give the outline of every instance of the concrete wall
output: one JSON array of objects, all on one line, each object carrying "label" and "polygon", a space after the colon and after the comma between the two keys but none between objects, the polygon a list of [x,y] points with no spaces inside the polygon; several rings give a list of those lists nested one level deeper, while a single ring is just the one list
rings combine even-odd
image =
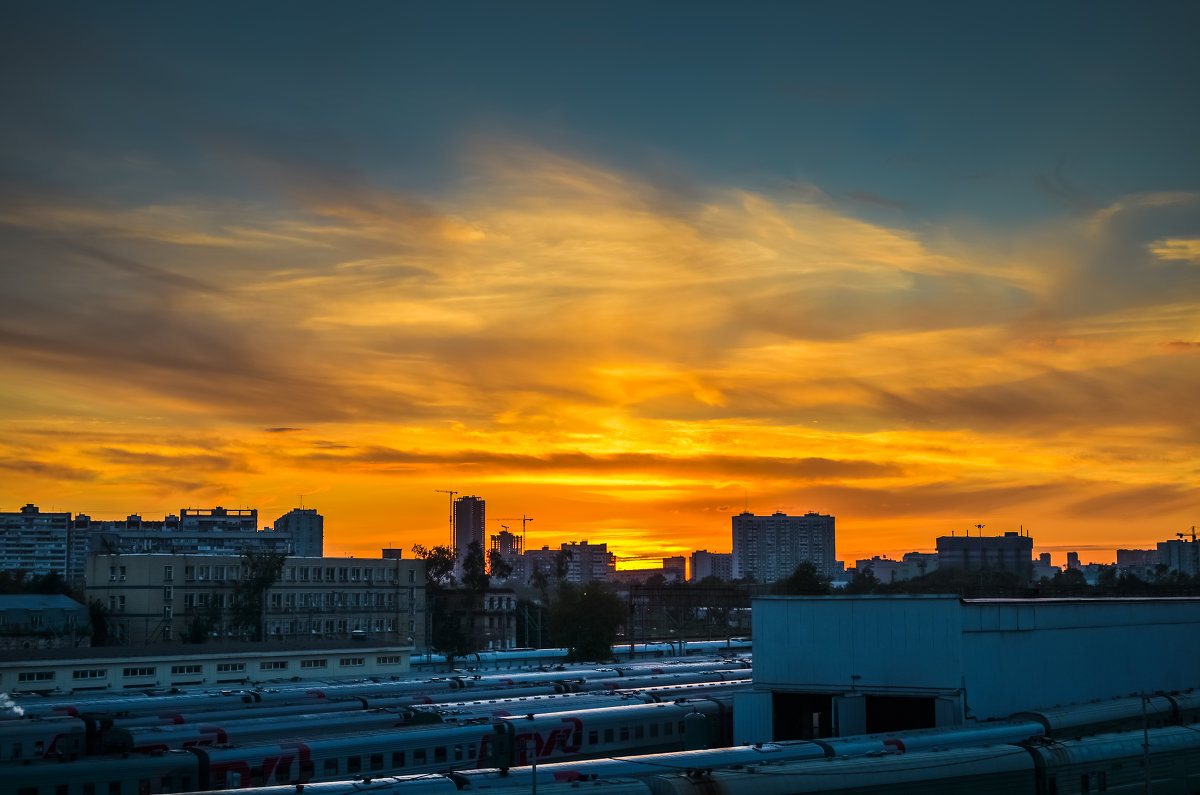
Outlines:
[{"label": "concrete wall", "polygon": [[960,603],[958,597],[770,597],[754,600],[755,638],[754,678],[756,686],[837,692],[866,688],[954,691],[961,685],[962,660]]},{"label": "concrete wall", "polygon": [[1007,604],[967,603],[962,606],[963,650],[963,674],[968,684],[968,709],[978,717],[1007,715],[1022,709],[1080,702],[1147,692],[1184,690],[1200,684],[1200,599],[1095,599],[1091,600],[1035,600]]},{"label": "concrete wall", "polygon": [[1125,696],[1133,693],[1180,690],[1200,685],[1200,599],[978,600],[964,602],[956,596],[872,596],[770,597],[755,600],[755,690],[773,691],[946,696],[960,704],[965,719],[1004,717],[1021,710]]}]

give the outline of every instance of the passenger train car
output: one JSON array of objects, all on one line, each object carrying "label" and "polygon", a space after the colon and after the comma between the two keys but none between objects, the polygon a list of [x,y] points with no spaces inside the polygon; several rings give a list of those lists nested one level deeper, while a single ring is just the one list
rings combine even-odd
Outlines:
[{"label": "passenger train car", "polygon": [[[565,672],[537,672],[528,680],[515,681],[513,677],[475,677],[453,683],[438,680],[446,689],[431,692],[430,681],[420,682],[421,690],[412,689],[413,682],[376,682],[336,683],[322,690],[309,685],[254,690],[156,696],[135,696],[33,702],[25,717],[0,720],[0,760],[73,759],[87,755],[250,741],[280,736],[299,720],[310,735],[423,723],[474,720],[508,709],[525,713],[551,710],[516,702],[561,695],[578,697],[585,692],[614,692],[620,683],[620,695],[646,701],[710,696],[727,700],[734,687],[748,687],[752,671],[742,667],[704,671],[691,670],[705,663],[686,663],[681,666],[643,666],[620,669],[582,669]],[[608,706],[622,702],[609,699]]]},{"label": "passenger train car", "polygon": [[728,719],[728,706],[708,699],[663,703],[653,703],[498,718],[495,724],[443,726],[304,738],[254,745],[199,746],[125,758],[103,757],[63,763],[45,761],[6,766],[13,775],[4,781],[26,795],[141,795],[202,789],[228,789],[287,782],[301,784],[345,777],[407,774],[463,768],[520,766],[535,759],[548,762],[598,755],[627,754],[640,750],[682,750],[687,743],[706,744],[717,742]]},{"label": "passenger train car", "polygon": [[[1193,793],[1200,791],[1200,724],[1147,729],[1148,748],[1143,747],[1143,732],[1110,733],[1061,741],[1032,739],[1013,743],[951,747],[906,752],[871,750],[850,755],[781,762],[750,759],[726,769],[661,767],[642,777],[615,769],[594,778],[542,781],[539,770],[538,795],[741,795],[875,795],[881,791],[898,795],[1081,795],[1099,792]],[[462,790],[496,789],[499,795],[528,792],[529,779],[472,780],[456,774],[379,777],[366,776],[353,780],[251,787],[239,791],[239,795],[328,795],[449,795]],[[17,783],[16,795],[82,795],[74,784],[56,784],[26,777]],[[126,795],[134,790],[108,788],[111,795]],[[169,784],[186,784],[185,779],[172,779]]]}]

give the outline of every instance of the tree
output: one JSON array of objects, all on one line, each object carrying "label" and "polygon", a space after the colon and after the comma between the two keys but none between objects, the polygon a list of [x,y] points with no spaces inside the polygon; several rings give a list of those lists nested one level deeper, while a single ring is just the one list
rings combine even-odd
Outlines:
[{"label": "tree", "polygon": [[555,556],[555,573],[557,580],[561,583],[565,581],[570,569],[570,563],[573,559],[573,552],[568,549],[560,549]]},{"label": "tree", "polygon": [[512,566],[497,549],[490,549],[488,552],[488,571],[492,577],[502,581],[507,580],[511,575],[513,570]]},{"label": "tree", "polygon": [[856,569],[855,573],[850,583],[848,583],[845,589],[845,593],[850,594],[868,594],[873,592],[879,584],[879,581],[871,568],[864,568],[862,569]]},{"label": "tree", "polygon": [[109,626],[108,621],[109,611],[102,601],[98,599],[93,599],[88,604],[92,646],[106,646],[109,639]]},{"label": "tree", "polygon": [[242,575],[233,593],[232,624],[259,642],[265,640],[265,623],[264,616],[267,591],[276,583],[281,576],[287,553],[246,550],[241,555]]},{"label": "tree", "polygon": [[549,576],[547,572],[538,565],[534,565],[534,569],[529,578],[529,584],[539,591],[543,602],[548,602]]},{"label": "tree", "polygon": [[568,648],[567,661],[609,661],[612,656],[612,647],[618,629],[626,619],[627,605],[615,594],[594,582],[586,587],[564,582],[559,589],[558,597],[550,609],[549,615],[552,641]]},{"label": "tree", "polygon": [[817,570],[816,566],[810,561],[801,561],[790,576],[779,582],[776,588],[777,593],[789,595],[828,595],[830,591],[830,579],[825,575]]},{"label": "tree", "polygon": [[191,620],[187,624],[184,634],[184,642],[196,644],[207,642],[211,636],[214,629],[219,627],[221,611],[214,601],[205,606],[197,608]]},{"label": "tree", "polygon": [[[449,546],[443,545],[427,548],[420,544],[412,546],[414,556],[425,561],[426,597],[429,624],[427,641],[432,648],[446,656],[448,667],[453,668],[454,659],[476,651],[476,644],[464,627],[464,617],[470,616],[470,602],[475,597],[466,595],[474,592],[454,590],[455,581],[453,576],[456,554]],[[469,565],[473,572],[477,563],[464,561],[464,571]],[[478,586],[478,579],[472,575],[473,585]],[[472,547],[480,548],[475,542]]]},{"label": "tree", "polygon": [[485,566],[486,559],[481,544],[477,541],[472,541],[468,546],[463,563],[462,581],[465,588],[474,595],[479,595],[487,591],[490,585],[490,579]]},{"label": "tree", "polygon": [[456,553],[450,546],[442,545],[428,548],[416,543],[411,549],[415,557],[425,562],[425,572],[427,587],[434,590],[451,586],[454,581],[453,573],[457,557]]}]

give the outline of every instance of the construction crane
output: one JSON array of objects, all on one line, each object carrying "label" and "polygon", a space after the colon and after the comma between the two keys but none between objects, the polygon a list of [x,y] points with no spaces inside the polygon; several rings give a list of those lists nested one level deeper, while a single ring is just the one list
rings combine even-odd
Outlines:
[{"label": "construction crane", "polygon": [[526,532],[526,524],[530,521],[534,521],[532,517],[523,516],[521,517],[505,517],[494,519],[494,521],[510,521],[514,522],[519,521],[522,523],[522,531],[521,536],[523,540]]},{"label": "construction crane", "polygon": [[1181,539],[1186,539],[1190,535],[1191,540],[1194,542],[1197,540],[1196,527],[1192,526],[1190,533],[1186,532],[1177,532],[1176,535]]},{"label": "construction crane", "polygon": [[448,490],[436,489],[435,491],[439,493],[446,493],[450,495],[450,510],[449,519],[451,531],[451,537],[450,544],[453,549],[455,542],[454,511],[454,497],[460,492]]}]

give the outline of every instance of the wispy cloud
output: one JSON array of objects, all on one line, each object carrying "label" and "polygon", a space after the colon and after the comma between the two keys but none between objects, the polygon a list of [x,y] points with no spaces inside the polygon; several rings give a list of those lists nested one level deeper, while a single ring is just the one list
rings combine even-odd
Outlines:
[{"label": "wispy cloud", "polygon": [[[284,198],[272,205],[199,201],[118,207],[72,202],[8,205],[0,214],[7,251],[38,268],[6,265],[13,302],[0,323],[5,382],[30,385],[12,400],[5,448],[16,462],[0,496],[15,501],[53,492],[53,484],[104,482],[106,492],[72,490],[84,504],[155,503],[170,511],[199,498],[246,504],[314,490],[367,527],[389,513],[379,494],[421,495],[417,533],[442,521],[433,488],[470,483],[496,500],[538,506],[546,531],[610,531],[669,544],[707,538],[710,549],[727,545],[728,511],[739,499],[833,512],[869,538],[922,538],[968,515],[1041,516],[1055,522],[1116,520],[1142,497],[1160,496],[1162,524],[1195,507],[1193,458],[1200,430],[1191,405],[1200,368],[1191,367],[1200,297],[1192,255],[1191,194],[1139,194],[1097,208],[1075,195],[1076,214],[1002,236],[963,226],[888,227],[863,220],[819,190],[759,192],[700,185],[669,189],[615,168],[509,142],[481,139],[463,158],[471,178],[437,198],[384,190],[357,175],[244,153],[237,156]],[[373,549],[377,537],[356,528],[355,549]],[[1065,195],[1078,193],[1060,173],[1046,185]],[[852,201],[892,206],[879,196],[846,194]]]}]

